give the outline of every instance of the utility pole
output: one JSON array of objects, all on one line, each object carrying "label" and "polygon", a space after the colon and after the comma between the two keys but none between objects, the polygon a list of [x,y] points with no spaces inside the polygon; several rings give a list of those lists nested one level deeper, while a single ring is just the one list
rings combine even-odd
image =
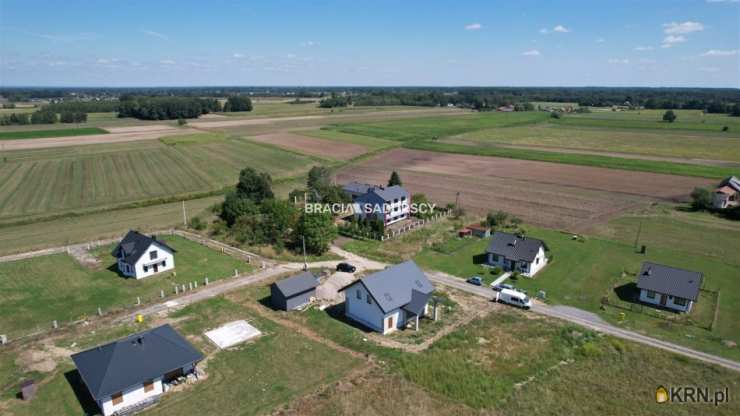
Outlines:
[{"label": "utility pole", "polygon": [[456,192],[456,197],[455,208],[457,209],[459,207],[458,203],[459,205],[459,200],[460,192],[458,192],[460,191]]},{"label": "utility pole", "polygon": [[305,236],[302,235],[302,242],[304,261],[304,271],[308,271],[307,262],[306,248],[305,241]]},{"label": "utility pole", "polygon": [[183,221],[183,225],[186,226],[187,226],[187,222],[186,209],[185,202],[183,199],[182,203]]}]

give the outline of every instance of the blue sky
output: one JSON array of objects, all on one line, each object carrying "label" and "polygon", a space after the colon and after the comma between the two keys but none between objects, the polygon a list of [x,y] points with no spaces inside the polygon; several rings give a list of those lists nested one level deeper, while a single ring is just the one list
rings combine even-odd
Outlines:
[{"label": "blue sky", "polygon": [[667,86],[740,87],[740,0],[509,1],[396,1],[376,0],[354,1],[168,1],[60,1],[0,0],[0,85],[89,86],[254,85],[332,85],[625,86]]}]

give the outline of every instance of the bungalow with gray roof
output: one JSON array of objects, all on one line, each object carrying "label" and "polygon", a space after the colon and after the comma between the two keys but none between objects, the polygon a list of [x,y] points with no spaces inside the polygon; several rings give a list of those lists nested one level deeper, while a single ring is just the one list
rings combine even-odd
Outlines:
[{"label": "bungalow with gray roof", "polygon": [[165,384],[194,372],[197,364],[203,359],[203,355],[169,325],[165,325],[135,334],[119,340],[83,351],[71,356],[85,385],[104,416],[133,413],[156,402],[165,389]]},{"label": "bungalow with gray roof", "polygon": [[486,250],[487,260],[487,264],[492,266],[499,267],[507,271],[518,272],[525,276],[532,277],[547,264],[547,260],[546,253],[547,247],[542,240],[500,231],[495,231]]},{"label": "bungalow with gray roof", "polygon": [[681,269],[650,262],[644,262],[638,278],[637,286],[640,290],[639,301],[680,312],[690,312],[693,305],[698,299],[703,279],[703,273]]},{"label": "bungalow with gray roof", "polygon": [[345,316],[383,334],[387,334],[401,328],[405,328],[409,323],[413,323],[415,329],[419,329],[419,318],[428,314],[430,298],[435,288],[421,269],[412,260],[386,268],[382,271],[374,273],[350,284],[341,289],[345,294]]}]

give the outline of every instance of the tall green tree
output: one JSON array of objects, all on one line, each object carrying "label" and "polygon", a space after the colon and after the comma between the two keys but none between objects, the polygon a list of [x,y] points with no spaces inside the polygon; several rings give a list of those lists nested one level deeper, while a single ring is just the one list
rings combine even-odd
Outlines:
[{"label": "tall green tree", "polygon": [[252,101],[249,97],[243,96],[230,96],[227,100],[223,107],[223,112],[233,112],[252,111],[253,107]]},{"label": "tall green tree", "polygon": [[283,200],[270,199],[263,201],[260,210],[262,215],[260,227],[262,228],[262,234],[266,243],[277,244],[281,244],[289,237],[289,233],[296,225],[299,215],[298,211],[291,202]]},{"label": "tall green tree", "polygon": [[329,213],[309,213],[303,212],[298,220],[297,225],[294,231],[294,242],[296,247],[300,248],[302,244],[302,238],[305,238],[306,251],[311,254],[320,255],[324,253],[328,250],[331,243],[337,236],[337,229],[333,221],[333,216]]},{"label": "tall green tree", "polygon": [[713,197],[711,192],[709,189],[697,187],[692,191],[691,196],[692,201],[691,205],[694,210],[708,210],[712,208],[712,202]]},{"label": "tall green tree", "polygon": [[677,118],[677,117],[673,110],[667,110],[662,117],[663,121],[668,121],[666,122],[673,123]]},{"label": "tall green tree", "polygon": [[258,172],[249,166],[240,171],[239,181],[236,187],[236,192],[239,197],[249,199],[259,205],[264,200],[274,198],[274,194],[271,188],[272,182],[270,175],[264,172]]},{"label": "tall green tree", "polygon": [[394,185],[402,186],[402,182],[400,178],[400,177],[396,171],[393,171],[390,177],[388,182],[388,186],[396,186]]},{"label": "tall green tree", "polygon": [[220,216],[229,226],[233,226],[236,222],[238,218],[245,216],[256,216],[259,212],[259,208],[255,203],[255,202],[247,198],[242,197],[236,192],[231,192],[226,195],[224,202],[222,203]]}]

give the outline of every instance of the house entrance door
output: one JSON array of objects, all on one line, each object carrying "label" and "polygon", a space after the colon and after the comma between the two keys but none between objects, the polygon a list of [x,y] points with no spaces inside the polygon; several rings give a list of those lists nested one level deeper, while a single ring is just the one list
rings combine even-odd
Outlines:
[{"label": "house entrance door", "polygon": [[158,268],[159,264],[154,264],[153,269],[154,267],[154,272],[156,273],[158,272]]},{"label": "house entrance door", "polygon": [[391,317],[388,317],[387,322],[388,328],[391,329],[393,328],[394,321],[393,320],[393,316],[389,316]]},{"label": "house entrance door", "polygon": [[661,294],[660,304],[661,306],[665,306],[667,301],[667,295],[663,294]]}]

